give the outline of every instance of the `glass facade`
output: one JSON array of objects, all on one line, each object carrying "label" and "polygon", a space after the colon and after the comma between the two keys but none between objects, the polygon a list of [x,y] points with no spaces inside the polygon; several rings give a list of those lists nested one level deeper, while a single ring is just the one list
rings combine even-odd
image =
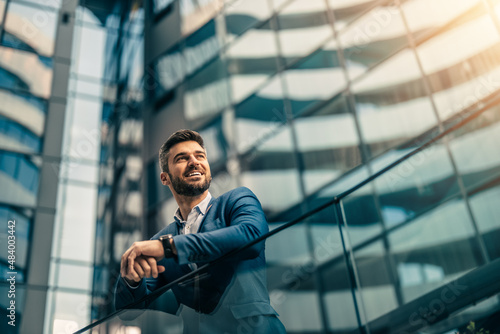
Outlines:
[{"label": "glass facade", "polygon": [[[463,333],[470,322],[492,333],[500,331],[500,246],[500,154],[498,147],[500,132],[500,2],[495,0],[216,0],[86,1],[0,0],[0,190],[0,220],[16,220],[17,314],[23,325],[13,329],[3,320],[0,332],[71,333],[113,312],[114,290],[122,254],[135,241],[148,239],[172,221],[177,204],[170,191],[159,182],[158,149],[171,133],[183,127],[197,130],[204,138],[213,179],[210,191],[215,197],[242,185],[251,189],[259,198],[273,234],[266,241],[266,275],[270,301],[289,333]],[[182,333],[182,318],[148,310],[135,318],[130,310],[96,327],[98,333],[157,333],[159,328],[170,333]],[[2,316],[6,318],[9,269],[8,252],[0,253]],[[0,231],[0,245],[9,243],[8,229]],[[295,220],[294,224],[280,231],[285,223]]]},{"label": "glass facade", "polygon": [[[496,136],[498,81],[496,60],[500,25],[496,1],[435,2],[422,0],[396,1],[240,1],[229,1],[213,12],[216,1],[198,2],[198,8],[181,1],[179,13],[174,10],[157,23],[179,20],[182,30],[159,55],[145,60],[157,85],[148,91],[146,105],[151,107],[150,122],[145,125],[145,221],[148,237],[171,221],[176,204],[169,191],[159,185],[156,150],[171,132],[183,127],[197,130],[204,135],[214,176],[212,192],[218,194],[239,185],[249,187],[260,199],[272,229],[337,197],[338,202],[268,239],[266,248],[268,285],[272,302],[289,333],[412,332],[426,328],[431,332],[462,331],[470,320],[497,330],[498,295],[484,300],[482,314],[472,303],[461,306],[460,316],[429,315],[411,314],[431,295],[456,279],[492,266],[500,252],[493,242],[500,225],[494,200],[498,200],[498,151],[494,145]],[[444,301],[451,310],[456,303]],[[379,327],[392,322],[394,327]]]}]

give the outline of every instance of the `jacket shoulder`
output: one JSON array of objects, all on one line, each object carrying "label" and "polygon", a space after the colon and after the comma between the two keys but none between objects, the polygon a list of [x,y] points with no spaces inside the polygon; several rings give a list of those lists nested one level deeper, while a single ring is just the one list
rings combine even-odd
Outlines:
[{"label": "jacket shoulder", "polygon": [[245,187],[240,187],[233,189],[225,193],[221,196],[220,197],[225,200],[230,202],[233,201],[237,200],[238,198],[248,196],[252,197],[257,198],[256,196],[249,188]]}]

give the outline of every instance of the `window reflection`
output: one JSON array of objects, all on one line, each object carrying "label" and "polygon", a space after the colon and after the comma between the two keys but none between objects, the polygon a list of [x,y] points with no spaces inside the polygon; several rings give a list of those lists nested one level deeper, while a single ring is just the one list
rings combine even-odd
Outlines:
[{"label": "window reflection", "polygon": [[500,176],[500,156],[498,153],[498,144],[500,141],[500,107],[496,106],[491,109],[484,112],[478,117],[465,126],[453,133],[454,138],[450,142],[450,148],[465,187],[472,191],[490,182]]},{"label": "window reflection", "polygon": [[442,27],[449,22],[459,16],[465,14],[472,9],[481,6],[481,1],[477,0],[444,0],[440,1],[426,0],[412,0],[408,1],[404,1],[401,5],[401,8],[407,22],[409,28],[417,39],[426,35],[428,35]]},{"label": "window reflection", "polygon": [[358,322],[356,318],[356,312],[353,297],[352,299],[351,283],[349,279],[349,273],[344,261],[338,261],[322,268],[320,273],[323,286],[323,292],[322,297],[327,313],[329,329],[332,333],[355,333],[358,326]]},{"label": "window reflection", "polygon": [[345,87],[346,83],[345,77],[338,60],[337,55],[337,47],[336,42],[332,40],[320,49],[293,67],[285,71],[284,75],[293,114],[298,114],[309,107],[319,102],[324,101],[332,97],[338,92]]},{"label": "window reflection", "polygon": [[408,43],[404,22],[396,5],[391,3],[385,6],[381,6],[376,8],[358,19],[351,25],[339,33],[339,40],[344,50],[344,55],[349,76],[353,79],[366,72],[366,70],[389,56],[395,52],[405,47]]},{"label": "window reflection", "polygon": [[36,7],[27,6],[14,2],[10,2],[8,8],[6,19],[4,27],[5,31],[2,41],[2,44],[38,53],[39,55],[49,57],[53,55],[56,31],[57,17],[55,12],[47,8],[42,10]]},{"label": "window reflection", "polygon": [[359,250],[354,252],[354,259],[358,276],[364,309],[366,312],[367,321],[373,320],[397,308],[399,304],[398,299],[398,295],[396,282],[390,260],[385,249],[382,241],[377,241],[366,246]]},{"label": "window reflection", "polygon": [[194,76],[187,80],[185,85],[184,102],[184,112],[187,120],[194,120],[206,117],[220,111],[230,103],[226,69],[225,65],[220,58],[218,58],[209,64]]},{"label": "window reflection", "polygon": [[342,29],[353,20],[366,11],[371,7],[379,1],[375,0],[328,0],[329,6],[332,11],[333,11],[335,19],[335,27],[337,31]]},{"label": "window reflection", "polygon": [[212,172],[217,169],[223,164],[227,161],[227,153],[229,146],[228,139],[225,132],[223,128],[223,121],[221,116],[216,119],[207,126],[199,131],[204,140],[205,147],[207,152],[207,158],[211,166]]},{"label": "window reflection", "polygon": [[[390,227],[411,219],[421,213],[426,212],[438,204],[444,202],[460,192],[452,164],[447,153],[445,146],[441,144],[437,144],[425,150],[418,153],[396,167],[388,171],[375,180],[379,203],[386,225]],[[372,164],[374,171],[380,169],[376,167],[388,162],[382,156],[380,162],[374,161]],[[408,153],[412,148],[406,148],[403,153]],[[389,153],[389,158],[392,162],[393,153]]]},{"label": "window reflection", "polygon": [[316,48],[330,36],[332,36],[333,32],[328,20],[326,13],[326,8],[324,0],[296,0],[284,8],[278,16],[279,38],[282,55],[287,63],[289,63],[298,58],[308,54]]},{"label": "window reflection", "polygon": [[467,12],[450,23],[445,31],[418,46],[417,51],[424,71],[428,76],[431,89],[434,93],[434,100],[439,113],[443,119],[447,118],[493,93],[498,87],[498,79],[500,75],[500,61],[497,55],[500,49],[500,41],[498,31],[490,16],[481,3],[473,10]]},{"label": "window reflection", "polygon": [[242,171],[241,176],[242,185],[246,186],[254,191],[261,203],[265,212],[268,216],[272,213],[277,213],[296,204],[302,200],[300,185],[300,177],[292,146],[291,129],[287,126],[282,126],[273,131],[270,137],[259,142],[256,148],[241,157],[241,167]]},{"label": "window reflection", "polygon": [[180,11],[182,18],[182,22],[181,29],[182,35],[187,35],[191,33],[197,29],[211,18],[215,16],[221,9],[223,5],[223,0],[180,0],[179,3],[180,7]]},{"label": "window reflection", "polygon": [[255,145],[263,142],[268,137],[280,131],[280,126],[286,123],[287,119],[284,111],[283,94],[280,77],[276,76],[256,93],[235,107],[235,120],[237,139],[236,143],[238,152],[243,152]]},{"label": "window reflection", "polygon": [[52,73],[52,69],[49,67],[35,54],[4,47],[0,47],[0,86],[8,88],[27,90],[36,95],[41,97],[48,98],[51,92]]},{"label": "window reflection", "polygon": [[363,139],[370,150],[370,154],[374,156],[411,138],[438,124],[430,100],[427,95],[426,91],[414,53],[409,49],[405,49],[381,64],[352,85],[361,132]]},{"label": "window reflection", "polygon": [[0,152],[0,188],[6,190],[0,193],[0,202],[25,206],[34,206],[36,202],[36,197],[38,189],[39,167],[39,163],[34,161],[27,156],[1,151]]},{"label": "window reflection", "polygon": [[39,152],[41,148],[41,138],[43,133],[45,120],[46,104],[44,101],[31,96],[8,91],[0,90],[0,99],[2,103],[0,106],[0,136],[2,139],[0,142],[0,147],[16,151]]},{"label": "window reflection", "polygon": [[[354,117],[349,111],[345,97],[339,96],[312,114],[297,118],[294,123],[296,130],[298,148],[304,169],[303,176],[306,193],[310,194],[361,163],[361,157],[359,149],[359,142]],[[316,134],[311,137],[311,133]]]},{"label": "window reflection", "polygon": [[[474,230],[463,199],[455,199],[441,205],[430,212],[417,218],[410,223],[390,233],[389,238],[391,250],[393,252],[402,284],[402,290],[404,302],[408,302],[440,286],[445,282],[484,263],[474,234]],[[420,276],[413,276],[409,279],[410,272],[418,265],[420,270]]]},{"label": "window reflection", "polygon": [[158,80],[159,86],[155,86],[155,92],[157,97],[160,97],[163,93],[168,91],[178,84],[183,81],[186,71],[185,66],[180,47],[176,46],[159,58],[157,62],[153,66],[156,79]]},{"label": "window reflection", "polygon": [[359,189],[345,198],[341,202],[347,227],[347,231],[350,246],[355,247],[371,238],[380,235],[383,229],[375,198],[372,184],[368,184]]},{"label": "window reflection", "polygon": [[248,31],[228,47],[226,54],[230,76],[230,84],[233,104],[241,101],[253,92],[259,86],[263,84],[272,74],[276,72],[276,59],[278,52],[274,34],[270,27],[270,22],[257,27]]},{"label": "window reflection", "polygon": [[215,20],[211,20],[206,24],[187,38],[184,51],[183,52],[187,75],[193,73],[216,55],[217,55],[222,44],[221,37],[219,34]]},{"label": "window reflection", "polygon": [[226,42],[232,41],[250,28],[256,25],[266,19],[272,14],[267,0],[237,0],[232,3],[226,4],[225,13],[225,18],[227,38]]}]

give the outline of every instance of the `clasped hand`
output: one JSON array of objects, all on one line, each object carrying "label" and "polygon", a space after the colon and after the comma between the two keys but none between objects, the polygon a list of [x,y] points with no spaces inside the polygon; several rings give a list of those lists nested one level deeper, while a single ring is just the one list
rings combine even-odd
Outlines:
[{"label": "clasped hand", "polygon": [[121,267],[120,272],[122,277],[132,286],[137,286],[142,278],[151,278],[149,277],[157,278],[159,273],[165,272],[165,267],[157,264],[157,262],[164,258],[164,250],[162,244],[159,240],[149,240],[136,242],[123,254],[121,260]]}]

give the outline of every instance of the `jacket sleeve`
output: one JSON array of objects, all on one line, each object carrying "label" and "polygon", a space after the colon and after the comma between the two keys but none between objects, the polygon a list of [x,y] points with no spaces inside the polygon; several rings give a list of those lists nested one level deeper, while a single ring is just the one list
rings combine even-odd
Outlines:
[{"label": "jacket sleeve", "polygon": [[[193,234],[174,236],[174,242],[178,253],[177,260],[180,265],[192,262],[207,262],[212,261],[233,250],[239,248],[261,236],[269,231],[268,224],[259,201],[253,193],[247,188],[239,188],[238,191],[234,191],[228,198],[224,213],[224,217],[227,226],[213,231]],[[264,248],[264,241],[247,249],[235,258],[239,260],[249,259],[257,257]]]},{"label": "jacket sleeve", "polygon": [[[124,308],[131,303],[149,294],[158,288],[166,284],[166,280],[164,279],[163,275],[159,275],[157,279],[153,278],[142,279],[139,285],[132,289],[121,276],[117,280],[114,297],[114,306],[116,310]],[[156,299],[136,305],[133,309],[155,309],[172,314],[176,314],[179,308],[179,304],[176,300],[171,290],[168,290]]]}]

